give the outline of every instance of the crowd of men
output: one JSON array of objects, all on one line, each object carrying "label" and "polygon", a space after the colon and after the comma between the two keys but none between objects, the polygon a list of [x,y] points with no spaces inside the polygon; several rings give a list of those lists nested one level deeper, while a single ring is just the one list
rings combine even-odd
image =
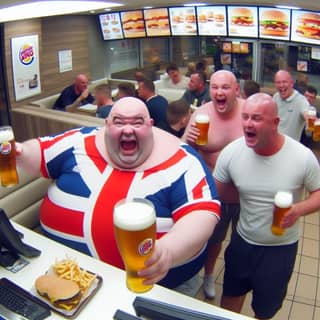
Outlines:
[{"label": "crowd of men", "polygon": [[[107,85],[96,86],[94,92],[99,114],[106,119],[104,127],[75,129],[52,137],[43,137],[17,144],[18,163],[25,170],[54,180],[41,207],[40,218],[43,231],[47,236],[118,267],[124,267],[117,249],[112,229],[112,214],[115,203],[124,197],[148,198],[156,208],[158,238],[155,251],[139,274],[148,284],[157,283],[190,295],[195,295],[199,288],[199,271],[204,268],[203,290],[208,299],[216,297],[214,268],[228,229],[232,225],[232,237],[225,253],[225,269],[221,306],[236,312],[241,312],[246,294],[252,291],[252,307],[257,319],[271,319],[282,306],[295,263],[299,238],[299,222],[301,218],[320,209],[320,167],[317,159],[311,150],[300,143],[310,105],[314,103],[317,92],[312,86],[306,86],[301,94],[297,89],[292,76],[287,70],[279,70],[274,77],[274,84],[277,91],[273,97],[260,91],[259,84],[251,80],[245,83],[242,94],[235,75],[229,71],[221,70],[212,74],[208,84],[204,70],[195,70],[187,79],[174,64],[167,67],[171,87],[186,88],[182,98],[169,104],[165,98],[156,94],[154,83],[143,76],[139,78],[137,91],[133,86],[119,87],[118,100],[113,104],[110,89]],[[73,85],[63,91],[55,106],[60,110],[72,108],[84,102],[93,102],[93,97],[88,93],[86,76],[79,75]],[[290,191],[295,201],[281,222],[286,231],[282,237],[271,234],[274,195],[281,190]],[[209,116],[208,144],[202,146],[196,144],[199,131],[195,123],[196,116],[203,113]],[[73,100],[65,98],[71,91]]]}]

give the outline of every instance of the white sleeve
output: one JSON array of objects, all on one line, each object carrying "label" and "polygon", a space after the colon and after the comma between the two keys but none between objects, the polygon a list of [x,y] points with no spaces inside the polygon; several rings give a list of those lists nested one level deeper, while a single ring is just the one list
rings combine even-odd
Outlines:
[{"label": "white sleeve", "polygon": [[305,115],[305,111],[306,113],[309,107],[309,104],[306,98],[304,97],[302,98],[305,98],[300,100],[304,100],[301,103],[301,115],[304,119]]},{"label": "white sleeve", "polygon": [[229,166],[230,161],[232,157],[232,152],[231,148],[227,147],[225,147],[221,152],[217,160],[213,174],[214,178],[222,183],[227,183],[231,181],[232,180],[230,175]]},{"label": "white sleeve", "polygon": [[318,161],[316,157],[311,150],[309,150],[307,158],[306,168],[305,173],[304,182],[306,189],[310,192],[316,191],[316,190],[320,189],[320,166]]}]

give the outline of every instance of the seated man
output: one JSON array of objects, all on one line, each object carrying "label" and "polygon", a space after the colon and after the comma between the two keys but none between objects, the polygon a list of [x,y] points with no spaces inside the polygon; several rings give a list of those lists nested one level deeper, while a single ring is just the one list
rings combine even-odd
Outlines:
[{"label": "seated man", "polygon": [[97,105],[97,109],[96,116],[103,119],[107,118],[111,110],[113,103],[113,101],[111,95],[111,89],[109,85],[105,84],[102,84],[95,87],[94,92],[95,97],[95,101]]},{"label": "seated man", "polygon": [[147,107],[151,117],[154,122],[154,126],[158,126],[160,122],[167,122],[166,115],[168,105],[168,101],[162,96],[155,93],[155,87],[153,81],[148,79],[144,79],[138,83],[138,94],[139,98],[143,100]]},{"label": "seated man", "polygon": [[181,74],[177,65],[175,64],[170,64],[166,69],[166,71],[169,77],[168,81],[164,81],[164,87],[174,89],[186,89],[188,88],[189,78]]},{"label": "seated man", "polygon": [[186,100],[189,105],[193,104],[193,105],[198,107],[199,106],[207,102],[211,101],[209,90],[209,87],[206,82],[206,75],[202,72],[195,72],[190,76],[190,80],[188,85],[188,89],[185,92],[182,98]]},{"label": "seated man", "polygon": [[60,95],[54,104],[53,109],[59,110],[64,112],[68,106],[76,107],[90,103],[93,103],[94,99],[92,95],[89,93],[88,86],[88,80],[86,76],[80,73],[76,78],[73,84],[65,88]]},{"label": "seated man", "polygon": [[180,100],[174,101],[169,104],[167,110],[167,122],[161,122],[158,127],[174,135],[179,138],[183,136],[185,129],[188,123],[191,116],[191,109],[188,103],[185,100],[181,99]]},{"label": "seated man", "polygon": [[144,103],[137,98],[122,98],[115,103],[104,127],[98,127],[74,129],[62,134],[30,140],[21,144],[17,143],[18,163],[23,169],[35,175],[41,175],[55,180],[42,204],[40,211],[41,226],[46,234],[53,239],[97,258],[112,265],[123,268],[123,263],[116,244],[113,228],[113,208],[118,201],[125,198],[146,198],[154,204],[157,216],[157,240],[154,253],[146,262],[146,266],[138,275],[146,279],[146,284],[158,283],[170,288],[175,288],[196,277],[204,262],[206,243],[219,218],[220,207],[211,173],[206,168],[195,151],[175,137],[155,127]]}]

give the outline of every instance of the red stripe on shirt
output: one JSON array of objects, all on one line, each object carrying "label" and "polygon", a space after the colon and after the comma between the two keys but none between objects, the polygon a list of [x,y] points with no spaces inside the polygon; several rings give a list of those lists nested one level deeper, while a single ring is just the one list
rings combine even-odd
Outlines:
[{"label": "red stripe on shirt", "polygon": [[184,151],[181,149],[179,149],[174,155],[167,160],[160,164],[154,167],[149,169],[144,172],[143,178],[145,178],[150,175],[156,172],[156,173],[160,171],[165,170],[173,166],[183,159],[186,155],[185,151]]},{"label": "red stripe on shirt", "polygon": [[118,251],[113,228],[113,210],[116,203],[122,199],[126,198],[128,191],[135,176],[135,172],[122,171],[114,169],[110,176],[101,190],[96,202],[93,213],[91,229],[93,242],[95,245],[96,252],[101,260],[120,268],[124,268],[124,266],[120,255]]},{"label": "red stripe on shirt", "polygon": [[40,217],[41,223],[50,228],[59,232],[65,233],[71,235],[83,237],[83,212],[73,210],[64,208],[56,205],[50,200],[48,196],[46,196],[43,201],[41,206],[40,213]]},{"label": "red stripe on shirt", "polygon": [[96,141],[95,143],[96,135],[92,135],[94,136],[89,136],[85,138],[85,147],[86,153],[91,160],[93,161],[100,172],[101,173],[104,171],[107,165],[106,161],[104,160],[96,146]]},{"label": "red stripe on shirt", "polygon": [[206,185],[207,187],[207,182],[205,176],[195,187],[192,191],[193,195],[193,199],[199,199],[203,198],[203,189]]},{"label": "red stripe on shirt", "polygon": [[220,205],[218,201],[200,201],[202,202],[191,203],[184,206],[173,212],[173,219],[175,222],[177,221],[188,214],[194,211],[208,211],[214,214],[219,220],[220,216]]}]

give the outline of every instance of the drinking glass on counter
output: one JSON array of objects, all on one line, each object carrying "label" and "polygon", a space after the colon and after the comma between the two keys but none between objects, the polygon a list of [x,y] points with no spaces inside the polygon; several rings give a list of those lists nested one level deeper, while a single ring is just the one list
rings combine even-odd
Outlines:
[{"label": "drinking glass on counter", "polygon": [[10,126],[2,126],[0,129],[0,171],[1,185],[4,187],[8,187],[16,185],[19,183],[19,179],[16,167],[16,155],[15,140],[13,131]]},{"label": "drinking glass on counter", "polygon": [[154,207],[152,203],[145,199],[134,199],[132,200],[122,200],[115,205],[113,218],[114,222],[115,235],[119,251],[124,263],[126,271],[126,283],[129,290],[138,293],[149,291],[154,286],[143,284],[144,279],[138,276],[137,272],[145,267],[145,262],[152,254],[154,247],[156,235],[156,216]]},{"label": "drinking glass on counter", "polygon": [[209,119],[210,121],[208,114],[202,113],[200,113],[196,115],[195,120],[196,127],[199,129],[200,133],[196,141],[196,144],[199,145],[206,145],[208,142],[208,137],[209,123]]}]

